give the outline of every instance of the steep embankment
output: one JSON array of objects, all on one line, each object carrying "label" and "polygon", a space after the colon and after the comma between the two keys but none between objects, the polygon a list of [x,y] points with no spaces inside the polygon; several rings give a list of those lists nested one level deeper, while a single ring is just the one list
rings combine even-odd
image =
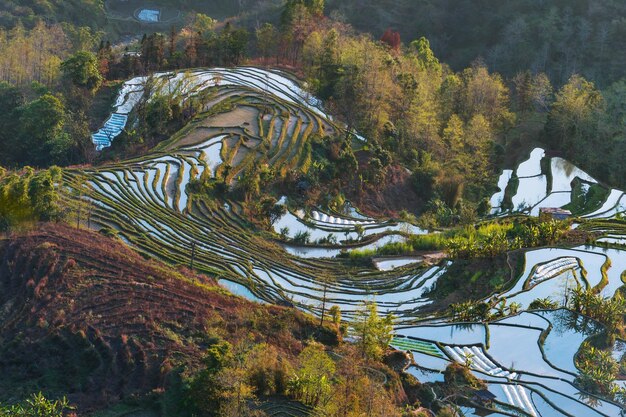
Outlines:
[{"label": "steep embankment", "polygon": [[147,261],[124,245],[96,233],[73,229],[62,225],[43,225],[39,231],[0,241],[0,375],[0,400],[15,399],[38,389],[50,395],[65,394],[84,411],[136,394],[144,393],[163,386],[173,366],[193,365],[200,356],[210,333],[218,331],[232,341],[252,335],[257,342],[269,341],[287,356],[298,353],[304,340],[317,330],[313,322],[292,309],[257,305],[228,294],[208,278],[179,273],[153,261]]}]

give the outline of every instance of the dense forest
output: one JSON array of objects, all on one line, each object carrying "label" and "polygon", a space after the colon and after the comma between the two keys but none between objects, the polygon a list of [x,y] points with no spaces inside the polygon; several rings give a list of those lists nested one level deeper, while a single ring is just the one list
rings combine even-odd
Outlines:
[{"label": "dense forest", "polygon": [[[30,29],[19,26],[2,33],[0,40],[8,53],[2,56],[2,114],[6,121],[0,148],[0,162],[7,166],[64,164],[91,161],[94,157],[88,143],[88,131],[98,123],[93,118],[108,90],[100,88],[100,76],[106,83],[156,71],[199,66],[234,65],[244,62],[285,65],[299,70],[312,91],[350,127],[372,140],[369,162],[362,164],[357,177],[341,177],[324,153],[317,152],[316,170],[308,174],[312,183],[333,180],[339,189],[364,177],[371,191],[383,188],[388,167],[402,165],[413,171],[413,185],[422,202],[410,210],[419,215],[435,198],[460,211],[459,200],[463,198],[472,211],[491,188],[494,176],[507,155],[509,162],[538,142],[561,153],[612,186],[625,186],[626,173],[622,161],[626,150],[624,112],[625,84],[619,71],[600,75],[585,60],[566,68],[557,62],[549,62],[549,69],[563,68],[558,74],[526,62],[504,70],[491,62],[486,49],[472,53],[466,69],[456,70],[436,55],[436,49],[429,38],[421,37],[402,42],[401,34],[389,28],[382,34],[359,34],[332,13],[327,17],[323,2],[289,1],[282,10],[276,24],[266,23],[254,29],[234,23],[220,24],[206,15],[197,15],[181,28],[145,35],[134,47],[140,54],[128,54],[111,42],[106,34],[89,28],[38,22]],[[181,117],[179,111],[146,119],[160,121],[159,126],[147,126],[120,140],[115,149],[124,145],[155,143],[154,135],[164,121]],[[611,30],[606,40],[612,63],[618,63],[624,48],[615,48]],[[580,48],[560,45],[553,49],[577,51],[595,65],[607,68]],[[525,16],[524,9],[501,10],[502,15]],[[599,22],[612,9],[615,3],[594,14]],[[478,21],[486,7],[476,7],[470,15]],[[472,33],[466,24],[449,26]],[[461,6],[450,11],[450,16],[460,13]],[[491,39],[511,39],[484,33]],[[478,37],[471,42],[487,47]],[[514,46],[502,47],[507,51],[518,51]],[[496,23],[480,27],[498,28]],[[532,33],[547,33],[533,28]],[[555,55],[556,61],[568,58]],[[559,37],[549,35],[551,42]]]},{"label": "dense forest", "polygon": [[[376,1],[362,0],[332,1],[328,3],[328,10],[362,30],[381,33],[388,28],[396,29],[404,39],[413,39],[424,36],[429,39],[437,56],[457,70],[467,66],[478,57],[482,57],[490,69],[511,78],[520,71],[529,70],[538,73],[545,72],[556,85],[563,85],[576,72],[603,88],[625,76],[626,54],[620,44],[626,32],[626,22],[623,17],[626,10],[624,2],[617,0],[563,0],[541,1],[525,0],[510,2],[501,2],[489,0],[433,1]],[[349,13],[356,8],[360,13]]]},{"label": "dense forest", "polygon": [[[326,14],[336,20],[346,22],[378,38],[389,28],[399,33],[402,39],[411,40],[424,36],[429,40],[436,55],[457,71],[468,66],[480,56],[491,69],[509,78],[524,70],[546,73],[556,85],[562,85],[576,72],[603,88],[623,77],[626,60],[626,54],[620,44],[626,32],[624,16],[626,6],[619,0],[535,1],[498,2],[489,0],[437,1],[381,1],[359,0],[337,1],[326,1]],[[0,4],[0,26],[9,29],[19,23],[32,28],[36,22],[44,20],[50,23],[68,22],[73,25],[103,28],[105,21],[104,2],[95,0],[49,1],[19,1],[3,0]],[[250,20],[259,18],[276,23],[280,10],[280,1],[243,0],[235,1],[220,0],[208,6],[196,1],[165,2],[166,4],[185,10],[210,11],[214,18],[238,15],[252,29],[259,23]],[[360,13],[350,13],[357,8]]]},{"label": "dense forest", "polygon": [[103,5],[102,0],[24,0],[3,0],[0,4],[0,27],[7,29],[11,29],[19,24],[29,27],[33,27],[37,22],[46,21],[50,23],[58,23],[65,22],[71,25],[82,26],[101,27],[105,24]]}]

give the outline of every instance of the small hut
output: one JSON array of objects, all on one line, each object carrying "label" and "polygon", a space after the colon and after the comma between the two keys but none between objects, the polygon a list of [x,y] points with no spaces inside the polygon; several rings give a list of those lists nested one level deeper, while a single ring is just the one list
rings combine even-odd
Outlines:
[{"label": "small hut", "polygon": [[568,218],[572,215],[571,211],[560,208],[545,207],[540,209],[540,218],[551,218],[555,220],[564,220]]}]

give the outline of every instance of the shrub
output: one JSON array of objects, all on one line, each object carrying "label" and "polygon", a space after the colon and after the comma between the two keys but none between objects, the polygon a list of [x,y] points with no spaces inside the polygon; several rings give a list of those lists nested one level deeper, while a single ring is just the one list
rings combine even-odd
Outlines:
[{"label": "shrub", "polygon": [[575,381],[582,389],[591,393],[598,394],[611,398],[617,393],[618,387],[614,382],[619,371],[619,365],[609,352],[598,349],[586,342],[583,343],[576,359],[576,363],[580,372]]},{"label": "shrub", "polygon": [[288,365],[279,358],[278,352],[275,347],[265,344],[260,344],[253,347],[246,358],[250,384],[255,388],[256,395],[267,395],[284,394],[287,387],[287,376],[289,372]]},{"label": "shrub", "polygon": [[474,389],[482,389],[486,386],[484,382],[473,375],[470,368],[457,363],[452,363],[447,366],[444,372],[444,381],[451,389],[468,387]]},{"label": "shrub", "polygon": [[0,417],[63,417],[67,411],[72,410],[66,398],[63,398],[59,400],[49,400],[41,393],[34,394],[28,399],[22,403],[10,406],[4,406],[0,404]]},{"label": "shrub", "polygon": [[308,244],[310,241],[310,232],[306,231],[298,231],[293,238],[293,242],[295,243],[304,244]]},{"label": "shrub", "polygon": [[559,304],[558,302],[553,300],[548,297],[544,297],[546,298],[540,298],[535,300],[531,302],[529,306],[529,310],[544,310],[555,309],[559,308]]}]

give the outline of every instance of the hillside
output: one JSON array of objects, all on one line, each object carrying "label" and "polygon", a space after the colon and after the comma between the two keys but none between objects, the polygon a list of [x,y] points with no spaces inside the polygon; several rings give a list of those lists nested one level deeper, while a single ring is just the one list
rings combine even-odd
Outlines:
[{"label": "hillside", "polygon": [[[345,127],[326,113],[321,102],[303,91],[301,82],[285,71],[243,67],[162,73],[150,83],[155,98],[166,87],[178,101],[197,99],[200,107],[193,120],[142,157],[100,166],[65,170],[64,180],[92,207],[91,227],[115,234],[141,252],[175,264],[189,263],[193,255],[195,268],[249,289],[241,293],[252,299],[295,306],[320,317],[331,304],[352,327],[361,322],[363,304],[374,299],[378,313],[393,319],[396,334],[390,345],[410,352],[414,362],[407,372],[445,396],[451,390],[461,404],[472,398],[444,377],[451,363],[464,365],[480,374],[498,400],[489,410],[509,409],[534,415],[547,410],[547,416],[581,415],[599,417],[616,415],[621,408],[618,395],[605,394],[602,407],[579,400],[580,395],[603,395],[601,390],[595,381],[584,386],[580,379],[597,365],[580,363],[577,356],[593,342],[624,363],[616,337],[622,337],[624,250],[623,220],[625,193],[608,187],[559,156],[538,147],[501,174],[497,193],[491,196],[492,216],[473,224],[430,233],[404,220],[369,217],[347,202],[338,203],[311,192],[303,182],[312,181],[309,171],[327,161],[310,158],[333,153],[333,140],[315,137],[321,131],[340,131],[345,147],[354,146],[359,156],[371,142],[345,132]],[[153,101],[141,79],[131,79],[121,88],[115,110],[123,124],[131,120],[140,103]],[[541,208],[569,206],[581,225],[538,218]],[[118,138],[101,130],[93,136],[95,144],[115,148]],[[599,310],[577,304],[578,297],[589,297]],[[615,372],[606,378],[611,388],[620,371],[615,358]],[[111,118],[105,128],[119,133],[119,123]],[[418,402],[437,408],[422,391]],[[441,250],[430,260],[419,249]],[[603,326],[587,320],[581,313],[597,319]],[[435,313],[436,319],[426,324],[421,321]],[[336,169],[347,160],[338,158]]]},{"label": "hillside", "polygon": [[521,71],[546,72],[556,84],[564,84],[573,73],[578,73],[604,87],[626,75],[626,51],[620,46],[626,30],[626,3],[618,0],[554,0],[544,1],[522,0],[512,1],[468,0],[435,1],[423,0],[328,0],[327,11],[330,15],[339,12],[346,21],[380,39],[386,29],[390,28],[399,32],[403,41],[410,42],[424,35],[430,42],[436,55],[457,70],[468,66],[479,57],[493,70],[510,77]]},{"label": "hillside", "polygon": [[[412,0],[383,1],[363,0],[327,0],[326,15],[348,22],[361,31],[371,33],[374,38],[380,38],[387,29],[398,31],[403,41],[408,43],[423,36],[429,40],[436,55],[456,70],[468,67],[477,59],[482,59],[491,69],[509,77],[529,69],[535,72],[546,72],[557,85],[564,84],[573,73],[578,73],[604,87],[625,76],[626,54],[620,44],[626,30],[626,24],[623,17],[626,12],[624,3],[617,0],[579,0],[574,2],[565,0],[500,2],[485,0],[442,1]],[[207,2],[192,0],[163,1],[119,0],[22,1],[4,0],[0,3],[0,27],[12,28],[19,22],[30,28],[45,15],[47,22],[65,22],[107,31],[105,38],[115,43],[120,34],[140,34],[157,30],[169,30],[170,25],[182,26],[195,10],[219,20],[235,17],[253,32],[260,21],[280,22],[280,2],[273,0],[223,0]],[[135,15],[144,7],[161,10],[160,23],[154,26],[141,24]]]},{"label": "hillside", "polygon": [[64,22],[82,26],[89,26],[95,29],[104,25],[105,21],[104,16],[103,4],[102,0],[48,0],[44,1],[28,0],[2,0],[0,3],[0,27],[7,29],[11,29],[19,23],[30,28],[36,22],[41,20],[44,16],[49,23],[54,23]]},{"label": "hillside", "polygon": [[[62,225],[44,225],[38,231],[0,240],[0,374],[0,401],[22,398],[35,390],[42,390],[50,396],[65,395],[84,412],[165,386],[172,379],[174,367],[192,367],[197,364],[212,334],[221,334],[231,341],[251,337],[258,343],[268,341],[287,357],[296,355],[303,347],[302,342],[319,330],[311,321],[292,309],[256,304],[230,295],[208,278],[174,271],[155,261],[146,260],[121,243],[93,232],[78,230]],[[329,332],[327,341],[334,340]]]},{"label": "hillside", "polygon": [[616,417],[626,410],[626,83],[622,42],[626,9],[620,0],[562,0],[498,2],[487,0],[374,2],[370,0],[206,0],[0,1],[0,126],[0,417],[476,417],[481,415],[543,417]]}]

